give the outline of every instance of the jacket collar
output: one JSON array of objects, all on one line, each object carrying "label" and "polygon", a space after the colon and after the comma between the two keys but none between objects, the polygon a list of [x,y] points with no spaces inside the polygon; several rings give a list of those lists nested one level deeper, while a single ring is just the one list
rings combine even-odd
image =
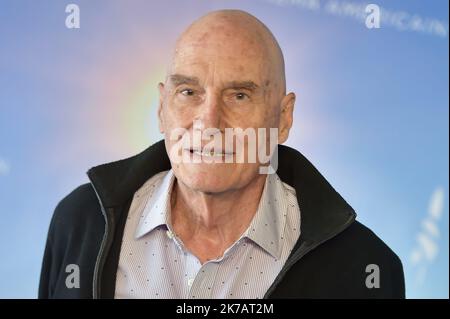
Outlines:
[{"label": "jacket collar", "polygon": [[[278,145],[278,168],[277,173],[281,180],[295,189],[301,213],[301,239],[309,244],[326,240],[332,235],[346,228],[355,218],[356,214],[352,208],[333,188],[311,163],[299,151],[283,145]],[[106,209],[124,205],[149,178],[158,173],[170,169],[171,165],[165,147],[165,142],[161,140],[135,156],[125,159],[97,166],[89,169],[87,173],[95,189],[102,204]]]}]

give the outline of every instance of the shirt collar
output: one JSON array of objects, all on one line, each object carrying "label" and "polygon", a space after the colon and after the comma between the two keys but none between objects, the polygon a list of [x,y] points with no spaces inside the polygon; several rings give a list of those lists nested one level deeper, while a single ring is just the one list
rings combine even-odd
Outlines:
[{"label": "shirt collar", "polygon": [[[269,174],[266,179],[262,195],[256,213],[247,229],[241,237],[246,237],[250,239],[270,254],[275,258],[279,259],[282,251],[282,236],[286,220],[287,208],[287,204],[284,199],[286,196],[286,191],[283,184],[277,174]],[[143,217],[136,228],[135,237],[137,239],[150,232],[157,227],[161,225],[166,225],[170,228],[170,200],[175,178],[172,170],[168,170],[160,181],[156,181],[151,187],[155,187],[154,193],[137,191],[136,196],[147,196],[147,202],[141,214]]]},{"label": "shirt collar", "polygon": [[135,196],[147,196],[147,202],[141,214],[143,217],[138,224],[135,234],[135,238],[137,239],[150,232],[157,227],[161,225],[170,225],[170,200],[174,182],[176,180],[172,170],[165,171],[165,175],[158,182],[158,180],[150,187],[154,187],[155,189],[153,193],[149,192],[143,192],[143,194],[137,192]]},{"label": "shirt collar", "polygon": [[277,174],[269,174],[267,176],[263,191],[257,211],[243,237],[247,237],[253,241],[275,258],[279,259],[281,255],[283,242],[282,237],[285,226],[287,210],[286,191],[284,184],[281,181]]}]

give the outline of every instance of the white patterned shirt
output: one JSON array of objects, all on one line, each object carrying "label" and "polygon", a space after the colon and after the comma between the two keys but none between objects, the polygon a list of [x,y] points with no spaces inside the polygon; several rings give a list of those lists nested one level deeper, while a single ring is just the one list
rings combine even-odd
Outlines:
[{"label": "white patterned shirt", "polygon": [[124,231],[116,280],[115,298],[180,298],[184,299],[229,298],[262,298],[275,279],[282,268],[300,235],[300,213],[295,190],[281,181],[275,173],[267,176],[258,208],[249,226],[236,242],[227,249],[221,257],[201,264],[198,258],[189,251],[173,231],[170,215],[170,200],[175,178],[171,169],[158,174],[149,179],[135,194],[131,204]]}]

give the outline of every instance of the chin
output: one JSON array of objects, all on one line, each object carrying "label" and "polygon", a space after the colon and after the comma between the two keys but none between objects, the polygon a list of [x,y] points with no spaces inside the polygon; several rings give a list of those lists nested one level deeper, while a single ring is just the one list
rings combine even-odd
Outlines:
[{"label": "chin", "polygon": [[223,164],[208,164],[202,163],[200,164],[181,164],[174,167],[174,173],[178,180],[179,180],[191,189],[207,193],[220,193],[235,188],[239,183],[239,174],[231,165]]}]

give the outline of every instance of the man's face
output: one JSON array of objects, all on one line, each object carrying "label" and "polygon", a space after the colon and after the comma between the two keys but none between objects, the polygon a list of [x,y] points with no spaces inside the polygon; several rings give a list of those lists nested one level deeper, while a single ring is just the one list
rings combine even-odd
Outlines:
[{"label": "man's face", "polygon": [[[260,163],[257,156],[258,140],[256,140],[256,162],[249,163],[248,139],[236,141],[232,144],[225,145],[225,128],[253,128],[257,138],[258,128],[266,128],[266,140],[264,146],[268,146],[269,128],[279,126],[280,113],[278,87],[270,73],[265,51],[252,39],[241,38],[241,40],[226,35],[215,36],[206,32],[200,35],[188,37],[179,44],[165,84],[160,84],[160,129],[165,135],[165,142],[175,176],[190,188],[209,193],[215,193],[238,189],[246,185],[259,174]],[[221,148],[215,152],[226,154],[209,157],[196,153],[193,147],[181,150],[189,155],[192,160],[195,155],[200,163],[179,161],[175,161],[171,152],[177,142],[171,138],[172,130],[182,128],[187,130],[192,142],[195,129],[193,121],[202,121],[203,129],[215,127],[222,138]],[[236,145],[242,145],[246,157],[243,163],[237,163]],[[202,148],[212,140],[212,136],[201,141]],[[225,163],[226,158],[232,157],[232,163]]]}]

